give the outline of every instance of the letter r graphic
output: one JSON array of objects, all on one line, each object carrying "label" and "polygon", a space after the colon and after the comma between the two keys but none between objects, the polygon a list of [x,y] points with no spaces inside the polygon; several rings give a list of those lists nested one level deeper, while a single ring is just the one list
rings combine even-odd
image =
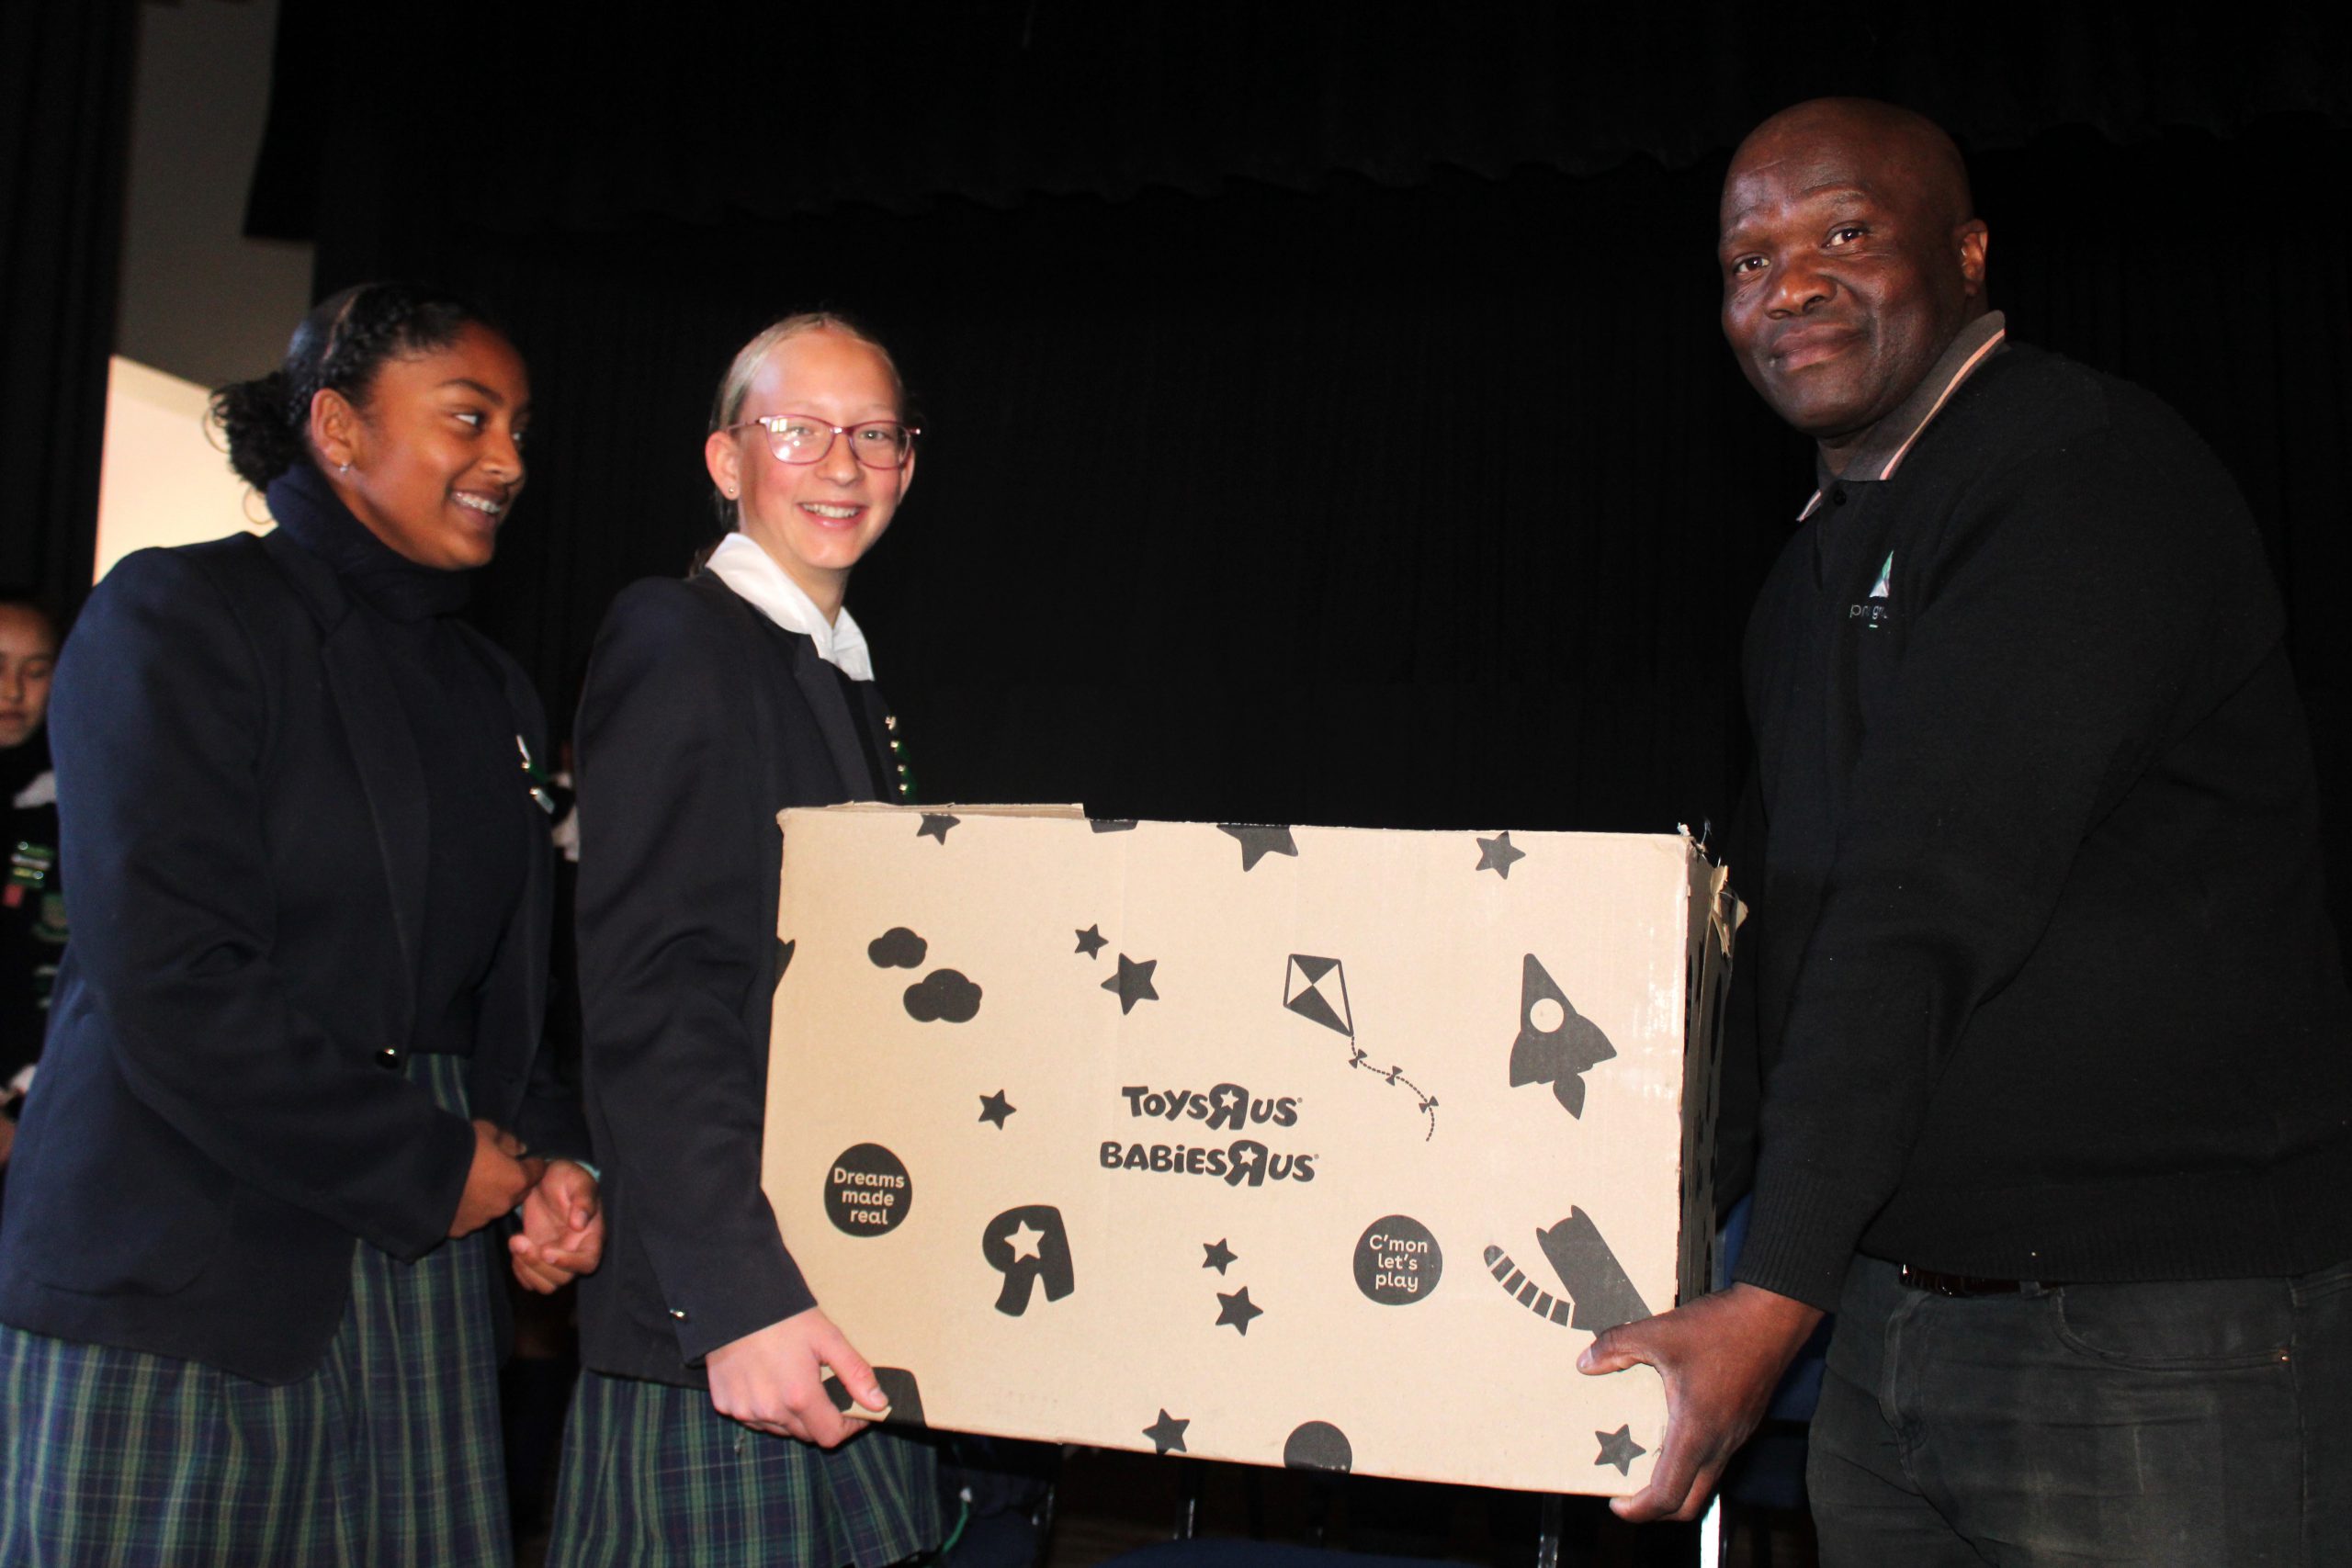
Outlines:
[{"label": "letter r graphic", "polygon": [[1042,1280],[1047,1301],[1059,1301],[1074,1291],[1074,1271],[1067,1227],[1058,1208],[1047,1205],[1026,1205],[1006,1210],[989,1222],[982,1234],[982,1252],[988,1264],[1005,1277],[995,1307],[1006,1315],[1022,1315],[1029,1306],[1035,1284]]}]

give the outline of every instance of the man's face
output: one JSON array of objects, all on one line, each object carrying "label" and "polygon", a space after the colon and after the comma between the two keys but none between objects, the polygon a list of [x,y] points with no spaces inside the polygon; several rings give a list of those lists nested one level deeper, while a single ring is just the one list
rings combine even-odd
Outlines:
[{"label": "man's face", "polygon": [[1985,226],[1956,216],[1965,197],[1901,142],[1825,116],[1766,129],[1742,148],[1725,181],[1719,246],[1724,332],[1746,376],[1779,414],[1826,447],[1849,446],[1904,401],[1973,313],[1984,276]]}]

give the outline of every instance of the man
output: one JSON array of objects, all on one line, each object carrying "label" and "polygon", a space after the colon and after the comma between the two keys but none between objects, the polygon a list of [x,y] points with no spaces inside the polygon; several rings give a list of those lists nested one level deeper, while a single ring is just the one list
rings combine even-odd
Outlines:
[{"label": "man", "polygon": [[1826,99],[1770,119],[1736,153],[1721,205],[1724,332],[1747,377],[1776,412],[1817,441],[1820,490],[1759,599],[1746,652],[1765,830],[1755,969],[1766,1072],[1752,1232],[1729,1290],[1598,1338],[1588,1371],[1651,1363],[1665,1376],[1670,1425],[1649,1489],[1618,1506],[1632,1518],[1693,1514],[1822,1311],[1838,1312],[1809,1473],[1826,1564],[2352,1562],[2352,1008],[2321,903],[2316,789],[2266,562],[2245,505],[2213,457],[2171,412],[2140,390],[2011,340],[1984,297],[1987,239],[1955,147],[1919,117],[1876,103]]}]

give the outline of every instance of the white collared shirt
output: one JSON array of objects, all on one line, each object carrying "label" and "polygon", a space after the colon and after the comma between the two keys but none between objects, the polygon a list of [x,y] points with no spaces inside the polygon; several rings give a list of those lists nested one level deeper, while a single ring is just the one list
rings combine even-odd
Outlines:
[{"label": "white collared shirt", "polygon": [[819,656],[855,681],[871,681],[875,676],[865,634],[844,606],[834,622],[829,624],[814,602],[758,544],[741,532],[731,533],[718,545],[707,562],[707,569],[718,576],[729,589],[783,629],[809,637]]}]

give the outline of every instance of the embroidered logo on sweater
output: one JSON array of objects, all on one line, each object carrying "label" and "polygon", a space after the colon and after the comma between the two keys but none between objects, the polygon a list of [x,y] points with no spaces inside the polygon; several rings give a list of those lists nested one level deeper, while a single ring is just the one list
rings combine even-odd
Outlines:
[{"label": "embroidered logo on sweater", "polygon": [[1850,605],[1849,618],[1860,620],[1866,629],[1876,629],[1887,624],[1892,618],[1891,582],[1894,557],[1891,551],[1883,563],[1876,581],[1864,602]]}]

